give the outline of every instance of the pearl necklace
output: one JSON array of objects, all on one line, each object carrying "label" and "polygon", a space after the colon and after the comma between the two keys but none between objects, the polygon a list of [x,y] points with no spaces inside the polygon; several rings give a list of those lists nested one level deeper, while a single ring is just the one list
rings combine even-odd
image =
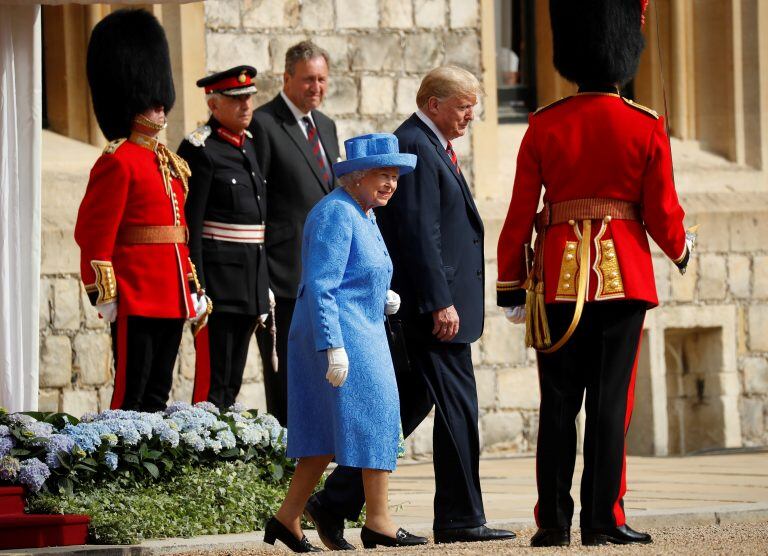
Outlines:
[{"label": "pearl necklace", "polygon": [[360,207],[363,212],[366,216],[369,216],[370,209],[366,210],[362,202],[354,192],[348,186],[344,186],[344,190],[351,196]]}]

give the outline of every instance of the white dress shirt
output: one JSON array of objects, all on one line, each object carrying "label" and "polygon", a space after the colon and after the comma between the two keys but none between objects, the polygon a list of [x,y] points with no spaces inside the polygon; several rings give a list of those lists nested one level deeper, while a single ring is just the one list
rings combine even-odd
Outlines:
[{"label": "white dress shirt", "polygon": [[416,114],[418,118],[422,120],[430,129],[437,137],[444,149],[447,149],[448,141],[430,118],[420,110],[417,110]]},{"label": "white dress shirt", "polygon": [[[317,127],[311,112],[307,113],[302,112],[290,99],[282,89],[280,95],[286,103],[297,122],[304,136],[308,139],[308,134],[306,125],[302,118],[307,117],[311,120],[313,126],[317,129]],[[321,152],[330,172],[332,164],[328,163],[330,162],[322,144],[322,140],[319,140]]]}]

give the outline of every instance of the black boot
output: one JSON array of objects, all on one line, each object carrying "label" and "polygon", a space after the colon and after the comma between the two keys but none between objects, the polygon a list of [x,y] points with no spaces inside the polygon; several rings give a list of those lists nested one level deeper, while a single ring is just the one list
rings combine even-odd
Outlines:
[{"label": "black boot", "polygon": [[483,525],[477,527],[435,530],[434,535],[435,543],[438,544],[462,542],[478,542],[515,539],[516,535],[514,532],[500,529],[493,529]]},{"label": "black boot", "polygon": [[264,542],[269,544],[274,545],[276,540],[280,540],[291,550],[298,553],[313,552],[321,552],[321,549],[312,545],[304,535],[299,541],[285,526],[273,516],[267,523],[265,527]]},{"label": "black boot", "polygon": [[652,538],[649,534],[635,531],[625,524],[621,526],[617,527],[602,529],[586,529],[582,528],[582,545],[589,546],[602,545],[610,543],[615,544],[647,544],[652,542]]},{"label": "black boot", "polygon": [[543,547],[566,546],[570,546],[570,529],[566,528],[539,528],[531,539],[530,544],[533,547]]},{"label": "black boot", "polygon": [[322,506],[316,495],[312,495],[309,499],[305,507],[304,515],[307,520],[313,523],[323,544],[330,550],[355,550],[354,546],[345,540],[344,535],[344,519],[335,515]]},{"label": "black boot", "polygon": [[427,544],[428,540],[427,538],[414,535],[401,528],[398,530],[394,538],[374,531],[363,525],[360,535],[363,545],[366,549],[371,548],[375,548],[378,546],[393,547],[422,545]]}]

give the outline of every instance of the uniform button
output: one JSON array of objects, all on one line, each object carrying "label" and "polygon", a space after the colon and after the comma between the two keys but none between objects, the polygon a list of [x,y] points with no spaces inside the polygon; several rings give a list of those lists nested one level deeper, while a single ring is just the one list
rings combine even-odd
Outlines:
[{"label": "uniform button", "polygon": [[475,245],[479,244],[479,239],[475,238],[474,237],[473,242]]},{"label": "uniform button", "polygon": [[613,242],[609,240],[609,241],[606,242],[607,247],[608,247],[612,248],[613,246]]},{"label": "uniform button", "polygon": [[244,149],[242,149],[243,154],[247,153],[246,152],[246,150]]},{"label": "uniform button", "polygon": [[570,283],[565,283],[564,282],[563,287],[566,289],[570,288]]},{"label": "uniform button", "polygon": [[612,216],[610,215],[606,215],[603,220],[604,220],[605,223],[610,223],[612,219]]},{"label": "uniform button", "polygon": [[254,178],[255,176],[255,172],[251,172],[251,174]]},{"label": "uniform button", "polygon": [[574,226],[575,224],[575,220],[571,219],[567,221],[570,226]]},{"label": "uniform button", "polygon": [[569,273],[567,273],[564,275],[565,279],[569,279],[571,278],[571,274]]},{"label": "uniform button", "polygon": [[566,260],[571,261],[569,260],[573,260],[574,256],[571,254],[567,254],[566,256]]},{"label": "uniform button", "polygon": [[259,250],[263,250],[263,245],[261,244],[259,244]]},{"label": "uniform button", "polygon": [[575,246],[571,244],[569,244],[567,248],[569,252],[570,250],[572,253],[575,249]]},{"label": "uniform button", "polygon": [[481,270],[477,270],[476,273],[478,277],[482,276],[482,272]]},{"label": "uniform button", "polygon": [[263,181],[264,186],[265,185],[267,184],[267,180],[265,178]]},{"label": "uniform button", "polygon": [[235,178],[232,178],[232,184],[236,184],[237,183]]},{"label": "uniform button", "polygon": [[619,274],[615,271],[614,270],[611,274],[612,279],[613,278],[616,278],[618,275]]},{"label": "uniform button", "polygon": [[261,200],[261,199],[260,195],[257,195],[257,200]]},{"label": "uniform button", "polygon": [[611,284],[615,287],[618,287],[619,286],[619,282],[616,280]]}]

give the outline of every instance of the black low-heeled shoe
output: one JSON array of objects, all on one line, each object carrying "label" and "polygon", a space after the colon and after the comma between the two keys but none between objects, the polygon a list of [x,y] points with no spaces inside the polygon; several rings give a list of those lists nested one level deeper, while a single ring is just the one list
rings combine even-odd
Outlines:
[{"label": "black low-heeled shoe", "polygon": [[648,544],[652,542],[652,537],[647,533],[635,531],[626,524],[618,527],[603,529],[588,529],[582,528],[581,533],[582,541],[582,545],[587,546],[594,546],[608,544]]},{"label": "black low-heeled shoe", "polygon": [[306,536],[302,536],[299,540],[280,522],[273,516],[267,523],[265,527],[264,542],[269,544],[274,545],[276,540],[280,540],[283,543],[291,550],[298,553],[315,552],[322,552],[322,549],[316,547],[310,543]]},{"label": "black low-heeled shoe", "polygon": [[414,535],[401,528],[399,528],[394,538],[374,531],[363,525],[360,535],[364,548],[369,549],[379,546],[390,547],[413,546],[427,544],[428,540],[427,538]]}]

